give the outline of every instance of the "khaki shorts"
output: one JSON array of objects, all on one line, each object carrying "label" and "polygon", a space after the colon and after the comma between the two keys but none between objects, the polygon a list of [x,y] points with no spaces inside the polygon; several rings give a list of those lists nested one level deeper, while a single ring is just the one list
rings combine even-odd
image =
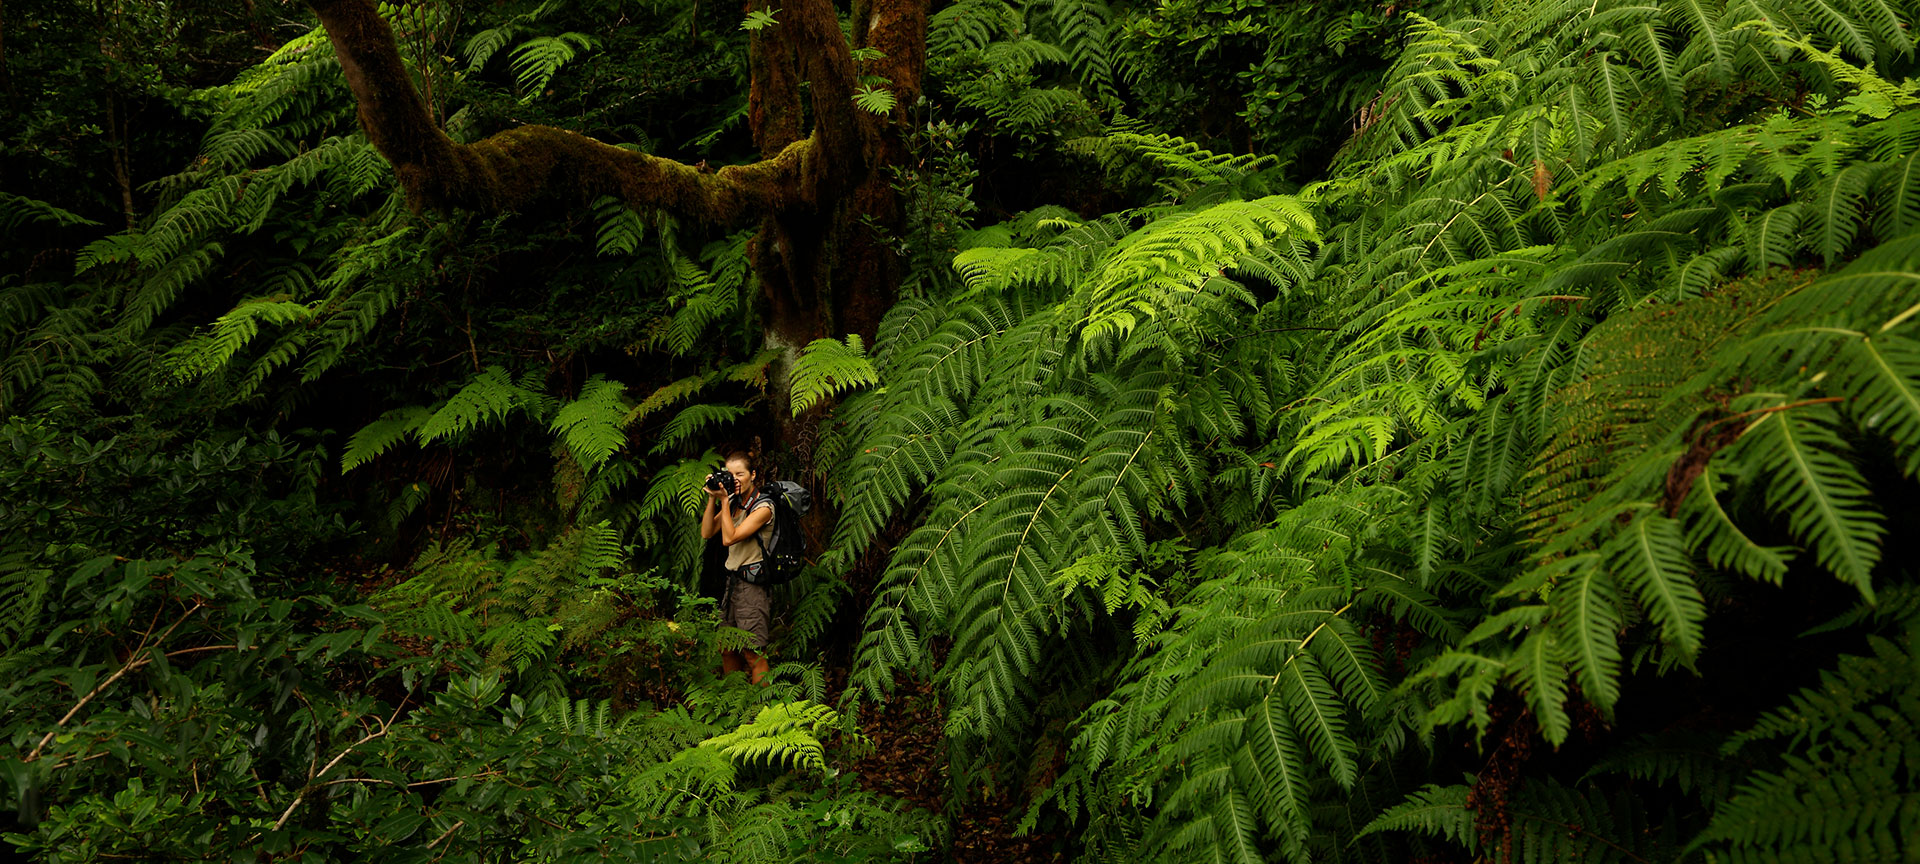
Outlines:
[{"label": "khaki shorts", "polygon": [[723,624],[741,629],[752,635],[751,645],[756,648],[765,646],[769,640],[771,599],[767,588],[750,584],[742,580],[735,574],[730,572],[728,576],[727,596],[722,607]]}]

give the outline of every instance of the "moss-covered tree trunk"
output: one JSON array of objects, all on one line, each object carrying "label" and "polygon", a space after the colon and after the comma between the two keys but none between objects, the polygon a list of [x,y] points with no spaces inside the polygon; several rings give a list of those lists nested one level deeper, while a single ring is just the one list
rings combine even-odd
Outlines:
[{"label": "moss-covered tree trunk", "polygon": [[[684,219],[723,227],[759,225],[751,257],[765,292],[769,338],[792,347],[825,335],[859,332],[871,336],[898,283],[897,262],[862,217],[887,228],[897,223],[900,211],[884,168],[905,157],[898,119],[917,96],[925,58],[927,0],[856,0],[852,8],[854,45],[848,45],[830,0],[748,0],[745,11],[771,11],[777,23],[756,32],[751,41],[750,125],[762,160],[707,173],[676,161],[628,151],[573,132],[545,126],[521,126],[468,145],[453,142],[434,122],[406,72],[391,30],[370,0],[309,0],[335,46],[370,140],[389,159],[413,206],[500,211],[553,195],[585,206],[601,195],[615,195],[634,207],[662,208]],[[892,118],[861,111],[854,103],[857,78],[850,47],[874,47],[885,55],[861,71],[887,78],[900,106]]]}]

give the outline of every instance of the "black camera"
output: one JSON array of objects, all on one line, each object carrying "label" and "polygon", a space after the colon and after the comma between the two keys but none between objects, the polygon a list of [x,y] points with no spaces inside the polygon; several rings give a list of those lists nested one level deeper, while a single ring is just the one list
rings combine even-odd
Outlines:
[{"label": "black camera", "polygon": [[731,473],[723,469],[718,469],[711,473],[705,480],[704,487],[709,490],[723,490],[730,494],[737,494],[737,481]]}]

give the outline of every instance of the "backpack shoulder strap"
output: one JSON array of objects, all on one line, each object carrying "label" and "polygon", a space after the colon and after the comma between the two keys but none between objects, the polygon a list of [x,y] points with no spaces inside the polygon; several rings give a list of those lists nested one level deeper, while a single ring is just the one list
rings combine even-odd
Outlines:
[{"label": "backpack shoulder strap", "polygon": [[770,488],[760,491],[749,505],[749,513],[758,508],[764,500],[772,513],[755,535],[763,554],[771,554],[771,544],[777,529],[776,527],[780,516],[779,496]]}]

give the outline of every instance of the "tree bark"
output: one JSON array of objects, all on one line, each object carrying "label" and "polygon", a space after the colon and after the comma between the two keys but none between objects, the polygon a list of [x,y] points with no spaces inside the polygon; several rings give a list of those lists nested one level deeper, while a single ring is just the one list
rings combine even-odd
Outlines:
[{"label": "tree bark", "polygon": [[121,207],[128,231],[135,230],[137,222],[133,198],[133,189],[129,163],[130,145],[122,100],[116,95],[110,94],[107,100],[107,144],[114,177],[120,193]]},{"label": "tree bark", "polygon": [[[874,163],[880,167],[906,164],[911,156],[905,139],[906,119],[921,94],[921,82],[926,60],[928,3],[908,0],[853,0],[852,16],[855,46],[878,49],[882,56],[863,71],[886,80],[897,102],[889,122],[876,123]],[[875,235],[873,225],[897,235],[904,224],[902,209],[888,171],[874,170],[853,193],[852,210],[867,217],[848,240],[847,258],[851,265],[833,307],[841,311],[843,330],[872,336],[894,297],[904,264],[884,239]]]}]

